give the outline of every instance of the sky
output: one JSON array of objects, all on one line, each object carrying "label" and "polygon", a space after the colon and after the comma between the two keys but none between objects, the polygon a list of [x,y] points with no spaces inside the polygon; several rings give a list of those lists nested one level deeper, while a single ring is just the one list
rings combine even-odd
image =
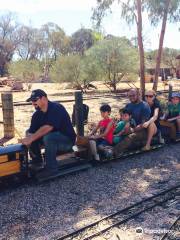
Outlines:
[{"label": "sky", "polygon": [[[87,28],[91,28],[92,26],[91,15],[92,17],[92,8],[96,6],[96,0],[7,0],[1,1],[0,8],[0,15],[2,15],[8,11],[15,13],[19,22],[34,27],[39,27],[44,24],[48,22],[53,22],[59,25],[65,31],[67,35],[70,35],[82,27]],[[120,6],[115,4],[112,8],[112,13],[107,15],[103,21],[103,32],[107,34],[112,34],[118,36],[125,36],[129,38],[136,36],[136,26],[129,27],[123,19],[120,19]],[[143,24],[144,31],[143,33],[145,41],[144,42],[145,49],[157,49],[160,30],[160,26],[156,27],[152,27],[148,22],[146,17],[144,17],[145,21],[145,24]],[[172,24],[167,24],[164,42],[164,47],[180,49],[180,23]]]}]

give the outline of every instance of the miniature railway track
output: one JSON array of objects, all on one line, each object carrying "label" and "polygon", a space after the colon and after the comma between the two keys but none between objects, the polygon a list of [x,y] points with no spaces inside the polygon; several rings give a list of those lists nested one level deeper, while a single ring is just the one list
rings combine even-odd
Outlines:
[{"label": "miniature railway track", "polygon": [[117,226],[119,226],[123,224],[141,214],[145,212],[154,208],[154,207],[163,205],[166,202],[175,198],[175,197],[180,195],[180,185],[177,185],[172,187],[153,196],[145,199],[128,207],[116,212],[101,219],[91,224],[71,233],[61,237],[56,238],[56,240],[72,240],[70,239],[77,240],[75,239],[84,240],[89,240],[101,236],[110,230]]},{"label": "miniature railway track", "polygon": [[[178,240],[180,236],[180,215],[176,220],[171,226],[169,229],[163,236],[160,240],[168,240],[173,239],[173,240],[177,239]],[[177,237],[176,235],[177,233]]]}]

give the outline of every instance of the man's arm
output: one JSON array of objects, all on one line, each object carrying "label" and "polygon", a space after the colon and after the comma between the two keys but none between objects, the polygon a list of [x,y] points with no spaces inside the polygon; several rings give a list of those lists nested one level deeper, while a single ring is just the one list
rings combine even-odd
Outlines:
[{"label": "man's arm", "polygon": [[25,145],[31,145],[31,143],[42,137],[53,130],[53,127],[49,125],[45,125],[41,127],[36,131],[36,132],[20,140],[21,143]]},{"label": "man's arm", "polygon": [[141,114],[142,116],[142,120],[140,124],[136,126],[133,130],[136,132],[139,131],[144,128],[143,125],[144,123],[150,119],[151,111],[151,110],[148,104],[144,102],[144,106],[143,106]]}]

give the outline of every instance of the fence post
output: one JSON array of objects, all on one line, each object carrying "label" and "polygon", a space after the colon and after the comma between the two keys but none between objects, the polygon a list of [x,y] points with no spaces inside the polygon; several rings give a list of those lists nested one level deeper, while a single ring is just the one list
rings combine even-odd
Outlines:
[{"label": "fence post", "polygon": [[84,120],[83,115],[83,102],[82,93],[79,89],[78,91],[75,91],[75,120],[77,135],[82,136],[84,136],[84,127],[83,118]]},{"label": "fence post", "polygon": [[12,93],[2,93],[1,97],[2,103],[3,120],[4,130],[4,138],[13,138],[15,136],[14,131],[14,115],[13,102],[13,98]]},{"label": "fence post", "polygon": [[169,88],[168,97],[169,102],[170,101],[172,96],[173,88],[171,84],[169,84]]}]

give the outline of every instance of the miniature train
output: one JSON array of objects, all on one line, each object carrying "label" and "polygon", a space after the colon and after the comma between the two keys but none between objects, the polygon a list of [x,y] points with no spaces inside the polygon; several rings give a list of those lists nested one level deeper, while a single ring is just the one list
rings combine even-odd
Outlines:
[{"label": "miniature train", "polygon": [[[4,147],[0,147],[0,180],[12,176],[24,176],[28,178],[31,178],[35,176],[32,171],[31,167],[31,163],[28,159],[28,148],[21,144],[15,144]],[[52,178],[60,176],[87,169],[93,166],[94,162],[89,157],[88,153],[89,151],[87,147],[77,146],[74,151],[68,153],[63,155],[57,156],[57,160],[59,164],[59,173],[55,176],[49,178]],[[127,157],[141,153],[145,152],[140,149],[135,149],[137,150],[129,151],[125,152],[119,159],[127,158]],[[159,144],[155,143],[150,151],[166,146],[168,144]],[[100,162],[101,163],[108,160],[103,157]],[[49,179],[36,179],[39,181],[50,180]],[[180,141],[178,138],[176,142]]]}]

